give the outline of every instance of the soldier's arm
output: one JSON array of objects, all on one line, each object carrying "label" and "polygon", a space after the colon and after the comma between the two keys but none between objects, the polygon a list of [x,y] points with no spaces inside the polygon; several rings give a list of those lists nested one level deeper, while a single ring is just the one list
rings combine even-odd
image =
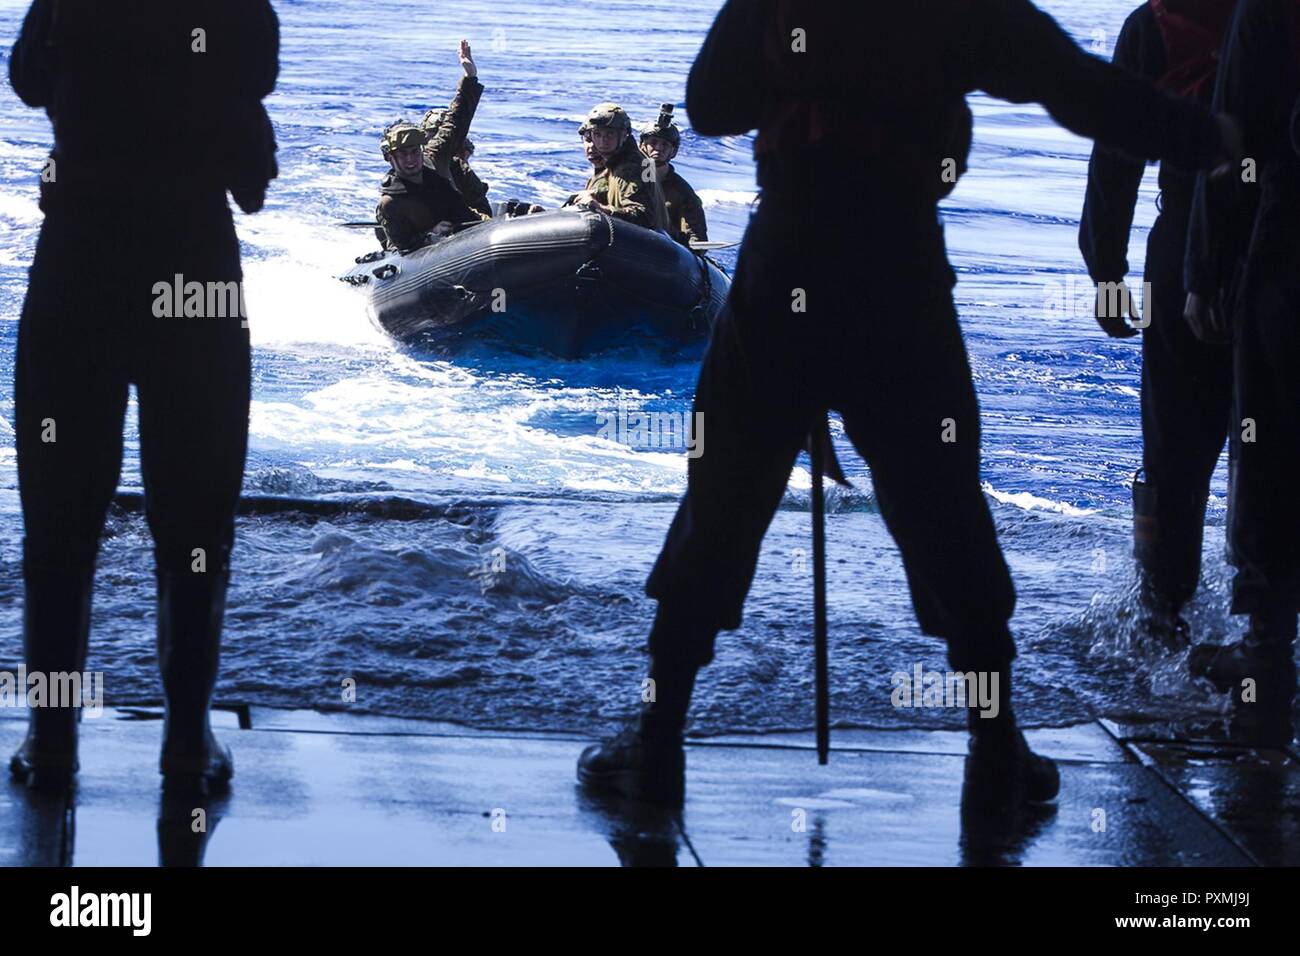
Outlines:
[{"label": "soldier's arm", "polygon": [[461,193],[469,207],[485,219],[491,218],[491,205],[487,198],[488,188],[487,184],[483,182],[469,165],[461,165],[462,185]]},{"label": "soldier's arm", "polygon": [[714,22],[690,71],[686,94],[686,107],[694,131],[706,136],[739,135],[759,127],[767,99],[762,79],[765,74],[763,56],[768,3],[764,0],[728,0]]},{"label": "soldier's arm", "polygon": [[[1209,296],[1219,291],[1230,279],[1238,261],[1246,251],[1259,200],[1258,183],[1246,181],[1240,165],[1214,180],[1203,174],[1198,177],[1191,214],[1185,260],[1184,281],[1188,292]],[[1214,108],[1242,118],[1246,158],[1258,158],[1260,143],[1253,137],[1260,124],[1251,118],[1261,104],[1261,92],[1275,83],[1288,52],[1269,51],[1269,45],[1287,45],[1285,31],[1267,23],[1263,4],[1244,0],[1237,7],[1223,47],[1214,96]]]},{"label": "soldier's arm", "polygon": [[[1129,270],[1127,255],[1135,207],[1146,162],[1099,143],[1094,145],[1089,163],[1088,180],[1078,239],[1080,248],[1090,276],[1095,282],[1122,282]],[[1150,5],[1144,3],[1127,18],[1118,38],[1112,61],[1115,65],[1151,79],[1156,79],[1165,72],[1163,45]]]},{"label": "soldier's arm", "polygon": [[470,207],[467,201],[449,180],[441,180],[441,187],[445,187],[447,195],[443,212],[446,218],[454,227],[459,228],[466,224],[478,223],[489,219]]},{"label": "soldier's arm", "polygon": [[612,195],[607,196],[608,202],[601,207],[604,212],[612,217],[651,229],[655,228],[654,217],[651,210],[655,197],[653,193],[653,185],[644,183],[636,176],[626,177],[610,173],[607,190],[610,194],[617,190],[617,203]]},{"label": "soldier's arm", "polygon": [[53,96],[56,70],[56,54],[52,44],[54,5],[53,0],[34,0],[25,17],[20,33],[11,53],[9,68],[10,83],[15,92],[24,103],[32,107],[43,107],[49,105]]},{"label": "soldier's arm", "polygon": [[407,250],[419,245],[423,238],[423,233],[415,228],[407,216],[403,215],[401,199],[385,196],[380,202],[376,211],[376,217],[384,233],[384,248],[390,250]]},{"label": "soldier's arm", "polygon": [[1039,102],[1056,121],[1070,131],[1122,150],[1137,158],[1168,160],[1191,171],[1208,167],[1219,157],[1220,133],[1212,115],[1199,104],[1167,94],[1140,77],[1083,52],[1054,20],[1027,0],[984,0],[968,5],[963,21],[953,32],[957,69],[967,69],[966,84],[1012,102]]},{"label": "soldier's arm", "polygon": [[703,204],[693,189],[688,184],[685,188],[682,206],[682,217],[685,226],[684,233],[687,240],[708,241],[707,222]]},{"label": "soldier's arm", "polygon": [[449,106],[447,114],[437,133],[430,141],[426,151],[437,165],[448,163],[463,149],[484,88],[475,76],[463,76],[458,84],[456,92]]}]

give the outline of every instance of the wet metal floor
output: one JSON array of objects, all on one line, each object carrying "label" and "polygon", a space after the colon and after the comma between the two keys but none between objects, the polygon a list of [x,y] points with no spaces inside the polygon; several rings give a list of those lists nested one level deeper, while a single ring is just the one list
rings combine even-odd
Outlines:
[{"label": "wet metal floor", "polygon": [[[161,726],[155,711],[119,709],[82,723],[81,770],[74,794],[34,795],[6,780],[0,787],[0,865],[150,866],[165,863],[220,865],[760,865],[801,866],[1006,864],[1088,866],[1300,864],[1300,763],[1295,752],[1248,752],[1219,743],[1178,740],[1167,729],[1098,722],[1029,732],[1031,745],[1060,761],[1062,784],[1059,800],[1031,818],[1000,820],[965,818],[960,807],[965,734],[915,731],[838,731],[828,767],[817,766],[809,734],[714,738],[688,747],[688,800],[680,817],[625,802],[590,798],[574,785],[574,761],[584,741],[550,734],[495,734],[422,721],[252,708],[217,713],[218,733],[235,753],[236,775],[231,794],[207,803],[163,801],[156,766]],[[16,748],[26,724],[20,711],[0,712],[0,753]]]}]

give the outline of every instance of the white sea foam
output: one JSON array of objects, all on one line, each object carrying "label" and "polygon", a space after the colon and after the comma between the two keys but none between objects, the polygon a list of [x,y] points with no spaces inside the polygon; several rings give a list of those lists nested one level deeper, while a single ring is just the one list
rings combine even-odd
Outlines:
[{"label": "white sea foam", "polygon": [[981,485],[986,494],[1000,502],[1013,505],[1029,511],[1046,511],[1073,517],[1081,517],[1097,513],[1097,509],[1081,509],[1063,502],[1058,502],[1038,496],[1028,492],[1009,493],[1000,491],[992,487],[987,481]]}]

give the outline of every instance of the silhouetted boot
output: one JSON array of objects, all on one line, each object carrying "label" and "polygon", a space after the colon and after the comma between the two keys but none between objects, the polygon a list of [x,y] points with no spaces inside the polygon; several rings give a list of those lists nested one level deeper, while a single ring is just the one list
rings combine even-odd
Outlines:
[{"label": "silhouetted boot", "polygon": [[1141,635],[1147,643],[1158,645],[1170,651],[1181,651],[1190,645],[1190,627],[1187,622],[1181,615],[1179,607],[1149,591],[1144,588],[1138,623]]},{"label": "silhouetted boot", "polygon": [[[82,571],[25,573],[24,637],[26,666],[29,674],[45,674],[47,690],[52,694],[54,689],[49,676],[59,673],[83,673],[85,668],[94,573],[93,567]],[[70,784],[78,768],[77,747],[80,707],[43,706],[30,709],[28,733],[22,745],[11,759],[10,770],[14,779],[34,789],[62,789]],[[26,695],[28,688],[22,685],[17,692]]]},{"label": "silhouetted boot", "polygon": [[1012,808],[1023,804],[1051,801],[1059,792],[1059,776],[1056,766],[1050,759],[1034,753],[1029,747],[1016,723],[1011,706],[1011,666],[1000,667],[1002,688],[999,711],[995,717],[981,717],[978,709],[971,707],[967,710],[970,735],[965,770],[962,800],[964,810],[995,810]]},{"label": "silhouetted boot", "polygon": [[[1140,570],[1138,634],[1147,644],[1155,644],[1171,651],[1181,651],[1190,643],[1190,628],[1179,612],[1194,591],[1199,574],[1200,546],[1208,488],[1192,491],[1170,487],[1161,489],[1135,475],[1133,486],[1134,554]],[[1166,498],[1162,508],[1160,498]]]},{"label": "silhouetted boot", "polygon": [[160,767],[166,790],[191,790],[201,794],[224,789],[233,775],[233,761],[229,751],[218,742],[210,727],[209,710],[218,670],[221,631],[228,572],[223,568],[201,573],[158,571],[158,653],[166,706]]},{"label": "silhouetted boot", "polygon": [[1242,640],[1226,645],[1197,644],[1189,653],[1188,666],[1193,676],[1207,678],[1220,693],[1232,693],[1234,735],[1240,735],[1245,742],[1262,746],[1285,746],[1293,736],[1293,710],[1297,676],[1293,647],[1297,632],[1297,615],[1288,602],[1280,602],[1273,608],[1252,614],[1247,632]]},{"label": "silhouetted boot", "polygon": [[684,799],[685,757],[683,747],[683,731],[697,669],[692,665],[667,662],[651,657],[650,673],[656,699],[645,704],[637,717],[612,739],[586,748],[578,759],[577,778],[586,789],[612,792],[623,797],[677,807]]}]

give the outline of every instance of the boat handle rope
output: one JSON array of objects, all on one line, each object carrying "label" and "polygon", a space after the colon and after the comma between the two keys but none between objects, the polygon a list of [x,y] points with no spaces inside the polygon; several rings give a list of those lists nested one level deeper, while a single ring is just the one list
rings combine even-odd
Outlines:
[{"label": "boat handle rope", "polygon": [[[615,240],[615,231],[612,217],[599,210],[590,210],[597,214],[605,223],[608,229],[609,235],[609,240],[605,251],[613,247]],[[599,268],[595,266],[595,259],[593,258],[584,262],[575,272],[575,277],[581,278],[584,271],[590,267],[595,268],[598,274]]]}]

